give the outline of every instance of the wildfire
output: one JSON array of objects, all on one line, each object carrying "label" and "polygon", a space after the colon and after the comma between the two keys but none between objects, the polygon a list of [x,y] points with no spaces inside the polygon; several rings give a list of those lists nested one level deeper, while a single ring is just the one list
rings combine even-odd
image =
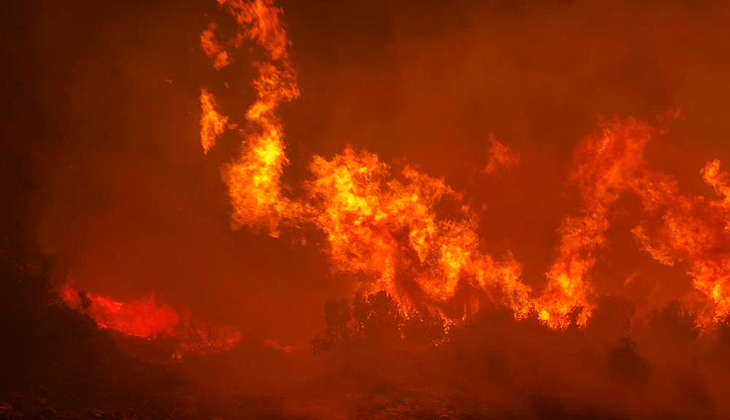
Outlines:
[{"label": "wildfire", "polygon": [[341,270],[376,274],[376,282],[365,287],[371,292],[385,290],[397,298],[405,310],[411,306],[432,305],[438,306],[453,300],[460,286],[466,285],[483,290],[497,288],[510,297],[507,302],[518,313],[525,312],[529,288],[518,281],[521,266],[509,258],[503,262],[498,262],[479,251],[479,241],[475,231],[477,219],[469,207],[460,203],[459,218],[449,219],[438,216],[435,205],[448,197],[459,203],[460,197],[440,179],[433,178],[407,166],[402,170],[401,179],[389,176],[389,167],[372,154],[365,152],[357,153],[348,147],[343,154],[328,160],[317,156],[313,160],[310,168],[315,178],[307,184],[311,206],[316,214],[314,223],[328,235],[330,257]]},{"label": "wildfire", "polygon": [[179,341],[179,348],[172,356],[178,360],[186,353],[209,354],[230,350],[242,337],[241,332],[231,327],[210,326],[200,321],[193,320],[190,315],[182,316],[168,305],[158,305],[152,295],[129,302],[118,301],[108,297],[90,293],[78,292],[70,279],[60,288],[59,295],[67,306],[91,318],[100,329],[113,330],[129,336],[146,339],[173,337]]},{"label": "wildfire", "polygon": [[560,228],[561,238],[558,258],[548,273],[549,284],[546,294],[541,298],[546,308],[541,313],[542,318],[553,324],[576,306],[584,308],[577,323],[584,324],[590,314],[588,272],[595,262],[595,253],[606,242],[605,233],[609,226],[607,212],[621,194],[632,193],[639,197],[643,211],[643,221],[631,230],[640,248],[660,263],[671,267],[681,260],[688,264],[687,274],[693,279],[693,287],[706,297],[700,301],[688,302],[696,311],[700,324],[705,326],[730,312],[730,233],[728,229],[730,210],[728,203],[728,175],[720,170],[720,162],[715,160],[707,164],[701,171],[704,181],[714,189],[720,199],[710,201],[704,197],[682,193],[676,181],[670,176],[650,169],[644,157],[644,147],[659,130],[632,119],[623,121],[615,121],[604,125],[599,136],[590,137],[584,142],[576,155],[576,162],[571,181],[577,185],[583,202],[583,216],[566,218]]},{"label": "wildfire", "polygon": [[[719,199],[713,200],[681,193],[673,178],[650,170],[643,153],[646,145],[659,130],[632,118],[601,123],[598,132],[582,141],[575,154],[569,185],[575,187],[582,203],[578,212],[563,219],[558,229],[560,238],[555,259],[546,272],[547,287],[538,296],[522,280],[521,265],[508,253],[500,260],[483,252],[477,232],[478,218],[460,194],[449,187],[443,179],[433,178],[407,165],[396,172],[375,154],[346,147],[342,154],[327,158],[315,155],[310,163],[311,179],[304,184],[305,196],[295,199],[282,194],[281,177],[287,163],[283,126],[277,114],[280,105],[299,97],[296,75],[288,55],[289,42],[280,20],[282,11],[269,0],[217,0],[236,22],[237,35],[226,44],[238,49],[246,39],[254,41],[262,48],[266,59],[256,64],[258,76],[252,84],[258,96],[244,116],[256,130],[244,138],[240,156],[223,168],[223,178],[229,189],[233,227],[263,228],[276,237],[282,225],[310,225],[321,229],[327,237],[329,258],[337,269],[364,275],[360,290],[370,293],[383,290],[395,298],[403,314],[426,307],[450,318],[478,309],[481,298],[485,296],[512,309],[519,318],[532,310],[551,327],[561,328],[571,323],[584,325],[590,317],[594,295],[591,274],[610,228],[610,210],[623,194],[634,194],[641,199],[645,220],[632,230],[639,247],[662,264],[670,265],[685,260],[695,288],[707,298],[700,306],[703,323],[730,311],[730,183],[728,175],[720,170],[720,161],[710,162],[702,171],[703,180],[714,189]],[[206,152],[229,121],[216,112],[212,96],[202,90],[201,141]],[[517,165],[520,156],[490,135],[486,174]],[[217,69],[229,62],[230,56],[215,39],[213,23],[201,34],[201,46]],[[444,205],[454,208],[448,213],[440,210]]]},{"label": "wildfire", "polygon": [[[279,23],[280,9],[273,6],[271,0],[260,0],[249,2],[238,0],[218,0],[219,4],[235,19],[237,34],[227,43],[239,49],[245,39],[253,40],[264,49],[266,60],[255,64],[259,75],[253,83],[258,98],[245,114],[245,118],[258,129],[245,137],[239,157],[223,168],[223,179],[227,185],[234,212],[231,222],[234,228],[260,226],[262,221],[272,236],[278,236],[280,224],[285,220],[291,220],[301,209],[282,195],[280,181],[283,169],[289,163],[285,153],[284,130],[276,112],[281,103],[291,101],[299,96],[295,72],[289,60],[287,49],[289,44],[285,32]],[[205,151],[209,149],[227,121],[212,109],[211,97],[204,88],[200,97],[203,114],[201,121],[201,142]],[[228,64],[230,56],[215,39],[214,31],[218,26],[211,23],[201,36],[201,48],[213,61],[214,68],[218,69]]]},{"label": "wildfire", "polygon": [[201,105],[200,136],[201,144],[206,155],[210,149],[214,146],[218,138],[227,128],[229,118],[217,112],[217,105],[214,96],[205,89],[201,89],[200,99]]},{"label": "wildfire", "polygon": [[724,227],[726,231],[730,231],[730,217],[726,217],[730,214],[730,176],[725,172],[720,171],[720,160],[713,160],[705,165],[701,172],[703,179],[708,185],[712,186],[720,200],[713,202],[712,204],[721,214],[724,213],[726,222]]},{"label": "wildfire", "polygon": [[631,119],[623,122],[619,121],[605,124],[599,133],[584,140],[574,156],[574,167],[570,177],[570,183],[577,186],[582,200],[582,209],[579,215],[564,218],[558,230],[560,237],[557,257],[547,272],[548,284],[543,296],[538,300],[540,318],[555,326],[563,326],[567,320],[566,316],[575,308],[582,308],[576,321],[580,325],[584,325],[591,313],[591,305],[588,299],[591,292],[589,280],[590,271],[596,261],[596,253],[606,242],[605,234],[609,227],[607,214],[610,207],[628,186],[628,182],[644,166],[643,151],[652,131],[650,127]]},{"label": "wildfire", "polygon": [[647,217],[632,232],[642,248],[661,264],[672,266],[677,262],[685,262],[688,268],[687,273],[693,280],[693,286],[708,299],[700,302],[687,302],[695,308],[700,323],[706,325],[730,312],[730,233],[728,223],[730,214],[727,203],[727,173],[721,172],[719,161],[715,160],[707,164],[702,171],[703,179],[714,188],[720,198],[716,200],[708,200],[704,197],[682,193],[674,179],[664,174],[653,172],[648,172],[635,182],[634,189],[641,198]]},{"label": "wildfire", "polygon": [[227,52],[221,44],[216,41],[215,36],[215,31],[218,25],[210,24],[206,30],[201,35],[200,39],[201,47],[207,56],[213,59],[214,69],[219,70],[229,64],[229,57]]},{"label": "wildfire", "polygon": [[[263,48],[268,61],[256,64],[259,74],[253,85],[257,93],[257,101],[247,110],[246,117],[259,131],[245,138],[240,158],[223,168],[223,177],[228,186],[233,210],[232,226],[265,227],[273,237],[278,235],[280,224],[311,224],[324,231],[329,241],[329,255],[338,269],[372,276],[372,281],[362,285],[362,289],[369,292],[385,290],[397,299],[403,311],[425,306],[442,311],[444,305],[453,304],[474,309],[478,306],[477,300],[455,302],[458,289],[469,288],[492,294],[499,293],[516,313],[525,314],[529,308],[530,288],[520,282],[521,266],[509,255],[501,262],[481,252],[476,230],[477,216],[443,180],[430,177],[410,167],[405,167],[397,178],[390,175],[390,167],[373,154],[348,149],[329,160],[315,155],[310,166],[314,178],[306,184],[307,196],[300,200],[289,199],[281,193],[280,177],[287,162],[282,125],[276,113],[280,104],[295,99],[299,93],[287,50],[289,43],[280,22],[281,10],[272,6],[272,1],[250,1],[218,1],[237,23],[237,37],[230,43],[238,48],[242,39],[252,39]],[[513,166],[519,158],[505,146],[492,138],[493,165]],[[447,218],[437,214],[435,205],[448,197],[459,205],[458,218]],[[217,49],[211,49],[211,24],[201,37],[201,46],[217,68]]]}]

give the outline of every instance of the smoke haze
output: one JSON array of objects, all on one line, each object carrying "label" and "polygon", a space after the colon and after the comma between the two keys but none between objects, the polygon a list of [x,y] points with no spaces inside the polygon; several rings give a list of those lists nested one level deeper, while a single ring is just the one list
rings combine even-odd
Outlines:
[{"label": "smoke haze", "polygon": [[[38,291],[15,298],[25,284],[53,291],[70,281],[90,296],[108,296],[125,303],[151,296],[182,314],[241,332],[243,339],[233,350],[184,362],[185,379],[220,394],[233,383],[249,392],[260,382],[287,407],[308,401],[303,415],[321,419],[320,411],[343,412],[350,418],[376,418],[388,407],[422,402],[421,418],[431,411],[448,416],[619,418],[721,418],[730,411],[724,400],[728,379],[726,323],[700,321],[703,299],[689,273],[706,261],[717,261],[715,278],[727,279],[728,232],[716,229],[709,249],[695,255],[670,240],[666,226],[653,224],[675,209],[668,198],[647,211],[651,187],[674,191],[663,174],[676,180],[676,195],[696,204],[686,214],[727,218],[727,209],[705,203],[723,198],[703,178],[702,167],[717,158],[726,173],[730,159],[728,55],[730,7],[722,2],[455,1],[277,2],[290,45],[284,60],[246,36],[239,49],[224,42],[238,32],[232,18],[215,1],[122,3],[78,1],[3,4],[3,54],[5,58],[3,146],[0,161],[1,225],[0,256],[7,267],[6,311],[34,311],[52,298]],[[357,319],[358,285],[376,284],[375,275],[335,265],[333,230],[320,216],[334,214],[325,197],[312,192],[314,155],[332,163],[349,145],[355,153],[374,153],[397,180],[405,166],[446,184],[459,199],[430,205],[434,215],[458,213],[450,207],[468,206],[469,229],[479,240],[469,251],[493,258],[500,270],[517,262],[516,276],[546,312],[513,317],[503,300],[478,295],[480,314],[458,312],[445,323],[449,338],[437,347],[368,335],[368,315]],[[296,75],[299,97],[293,94],[276,103],[288,163],[274,185],[295,204],[312,194],[325,210],[301,223],[277,223],[276,235],[237,213],[226,166],[240,161],[242,138],[250,140],[262,123],[245,114],[260,97],[253,85],[267,59]],[[594,176],[620,193],[598,203],[608,223],[595,250],[582,248],[563,259],[564,227],[587,212],[585,185],[573,178],[581,163],[620,162],[619,152],[604,160],[580,160],[590,139],[602,138],[604,127],[636,120],[652,133],[638,162],[618,181]],[[560,274],[560,260],[573,270],[586,254],[587,300],[575,294],[558,307],[539,297]],[[331,318],[323,323],[323,310],[334,300],[352,307],[347,336],[331,340],[320,354],[312,355],[312,336],[326,337]],[[205,150],[200,146],[201,87],[215,96],[215,115],[230,118],[216,127]],[[391,234],[415,281],[433,272],[431,263],[417,266],[401,230]],[[114,336],[124,355],[158,364],[156,352]],[[467,291],[444,304],[435,298],[408,308],[448,313]],[[378,326],[405,323],[381,301],[368,310],[387,317]],[[201,48],[201,35],[214,21],[217,46]],[[677,258],[675,266],[663,265],[656,249],[663,243],[676,244],[662,253]],[[289,388],[310,380],[315,397]],[[570,310],[589,301],[591,308],[573,319]],[[447,400],[460,408],[447,412],[435,407]],[[642,243],[638,224],[655,237]],[[227,376],[219,372],[240,365],[250,366]],[[217,55],[224,46],[231,51],[224,64]],[[250,189],[238,199],[249,207]]]}]

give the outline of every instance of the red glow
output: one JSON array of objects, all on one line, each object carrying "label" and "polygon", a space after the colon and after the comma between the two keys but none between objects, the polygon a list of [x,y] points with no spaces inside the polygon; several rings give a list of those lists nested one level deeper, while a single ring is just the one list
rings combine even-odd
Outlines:
[{"label": "red glow", "polygon": [[149,296],[128,302],[119,301],[109,297],[77,291],[70,280],[62,286],[59,294],[64,302],[71,308],[90,317],[99,328],[113,330],[129,336],[147,339],[174,337],[180,341],[179,348],[174,357],[178,359],[185,353],[211,354],[229,350],[241,340],[241,332],[231,327],[210,326],[200,321],[194,320],[189,316],[182,317],[170,306],[157,304],[153,296]]}]

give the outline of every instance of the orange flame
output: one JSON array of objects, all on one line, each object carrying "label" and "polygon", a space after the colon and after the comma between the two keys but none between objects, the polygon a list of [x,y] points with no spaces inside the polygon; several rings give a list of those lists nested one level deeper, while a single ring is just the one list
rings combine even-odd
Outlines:
[{"label": "orange flame", "polygon": [[202,148],[206,154],[215,144],[218,137],[224,132],[227,127],[229,118],[218,113],[215,97],[205,89],[201,89],[200,100],[201,104],[200,137]]},{"label": "orange flame", "polygon": [[688,266],[687,274],[693,279],[693,287],[705,297],[704,301],[692,302],[696,309],[699,323],[705,326],[730,312],[730,230],[728,226],[730,218],[730,190],[727,173],[721,172],[718,159],[709,163],[700,171],[706,183],[713,187],[719,199],[710,201],[701,196],[683,194],[672,177],[649,169],[643,154],[644,147],[657,130],[633,119],[603,125],[600,136],[587,139],[576,155],[576,167],[570,179],[578,186],[583,202],[584,216],[566,218],[561,226],[561,240],[558,257],[548,272],[548,288],[539,301],[540,317],[553,325],[560,325],[566,314],[575,306],[584,307],[577,323],[584,324],[590,314],[590,286],[587,282],[589,271],[595,263],[595,253],[605,242],[605,233],[609,226],[607,211],[623,192],[634,192],[641,200],[645,220],[631,230],[641,249],[647,252],[659,263],[670,266],[680,261],[686,262]]},{"label": "orange flame", "polygon": [[[478,308],[478,299],[461,299],[466,289],[475,290],[513,309],[518,318],[534,308],[543,321],[557,329],[574,322],[583,326],[592,313],[591,273],[610,227],[609,211],[622,194],[632,192],[640,197],[648,220],[632,230],[640,246],[663,265],[686,260],[695,288],[709,298],[708,311],[716,317],[730,310],[730,252],[728,248],[730,201],[730,182],[717,161],[710,162],[703,170],[703,178],[721,198],[713,201],[681,194],[672,178],[650,171],[644,157],[644,147],[657,130],[634,119],[602,123],[598,134],[587,137],[576,152],[569,184],[577,188],[581,201],[580,213],[564,218],[558,230],[560,237],[556,257],[546,273],[547,286],[541,295],[533,299],[531,289],[521,281],[521,266],[509,253],[500,261],[482,252],[477,231],[478,217],[446,183],[407,166],[395,177],[376,154],[346,150],[328,160],[316,155],[309,166],[314,178],[305,184],[306,196],[296,201],[282,194],[281,177],[287,161],[278,106],[299,97],[295,73],[288,57],[289,42],[280,22],[281,10],[272,6],[272,0],[217,0],[236,21],[238,32],[231,44],[238,49],[246,38],[263,47],[267,60],[257,64],[258,76],[253,84],[258,97],[245,116],[257,129],[246,137],[240,157],[222,169],[233,209],[232,227],[265,227],[272,236],[278,236],[281,224],[312,224],[326,233],[332,263],[341,270],[365,275],[360,288],[366,292],[385,290],[395,298],[404,313],[425,307],[456,316]],[[519,163],[519,155],[490,135],[486,173],[494,173],[501,167],[510,167]],[[436,209],[450,204],[458,209],[449,218]],[[216,62],[220,47],[203,47]],[[200,39],[212,40],[213,25]],[[464,310],[453,312],[454,303]]]},{"label": "orange flame", "polygon": [[730,212],[726,195],[728,191],[727,174],[720,171],[720,162],[716,160],[707,164],[702,171],[703,178],[721,197],[717,200],[708,200],[704,197],[681,193],[677,184],[671,177],[655,172],[649,172],[635,184],[635,191],[641,198],[647,216],[646,220],[634,229],[633,233],[642,248],[661,264],[672,266],[681,261],[686,262],[688,266],[687,273],[693,280],[693,286],[707,298],[705,302],[695,302],[699,323],[706,326],[715,319],[727,315],[730,311],[730,231],[728,227]]},{"label": "orange flame", "polygon": [[[253,84],[257,94],[257,101],[247,110],[246,119],[258,126],[258,131],[247,136],[238,159],[223,168],[223,178],[227,185],[233,209],[232,224],[235,229],[243,226],[256,227],[264,220],[271,236],[278,236],[279,226],[283,220],[292,219],[291,214],[301,210],[281,194],[280,180],[283,170],[288,163],[283,140],[284,130],[276,112],[281,102],[288,102],[299,96],[295,72],[288,58],[287,48],[289,44],[286,34],[279,22],[280,9],[272,6],[271,0],[258,0],[251,2],[236,0],[217,0],[235,20],[237,25],[237,34],[232,43],[239,48],[243,39],[255,40],[265,50],[268,61],[257,64],[258,76]],[[211,25],[201,36],[204,52],[214,58],[214,67],[218,68],[218,49],[210,42],[215,25]],[[201,143],[210,145],[210,136],[201,129]],[[201,106],[206,109],[203,96],[201,94]]]},{"label": "orange flame", "polygon": [[389,166],[379,161],[377,156],[366,152],[356,153],[349,146],[342,154],[329,160],[316,156],[310,167],[316,178],[307,184],[315,216],[314,223],[328,235],[331,258],[341,270],[376,274],[376,282],[364,287],[370,292],[385,290],[398,300],[404,311],[413,305],[431,304],[438,306],[453,300],[461,282],[482,290],[498,287],[508,298],[505,302],[518,313],[526,313],[530,288],[519,282],[520,266],[510,258],[503,262],[497,262],[479,251],[479,241],[475,231],[477,218],[466,205],[460,207],[461,218],[455,220],[439,217],[434,206],[447,196],[458,202],[460,197],[441,180],[432,178],[409,167],[402,169],[402,180],[389,178]]},{"label": "orange flame", "polygon": [[720,171],[720,160],[714,160],[707,163],[701,172],[703,179],[708,185],[712,186],[720,200],[713,202],[712,205],[720,212],[725,214],[725,230],[730,232],[730,217],[727,217],[730,212],[730,176],[725,172]]},{"label": "orange flame", "polygon": [[624,122],[616,121],[602,126],[599,134],[587,138],[576,153],[574,169],[570,177],[571,184],[577,185],[582,201],[581,215],[564,218],[558,230],[561,236],[557,256],[547,273],[548,285],[538,304],[540,318],[555,326],[565,325],[567,315],[576,307],[583,308],[576,322],[583,326],[590,315],[591,305],[588,299],[590,292],[589,273],[596,261],[596,251],[606,243],[605,234],[609,227],[607,216],[609,208],[629,186],[629,182],[644,165],[643,150],[652,132],[651,128],[633,119]]},{"label": "orange flame", "polygon": [[[289,42],[280,23],[281,11],[268,0],[244,1],[218,0],[237,23],[238,33],[232,44],[238,47],[243,39],[255,40],[267,54],[268,62],[256,64],[259,74],[254,83],[258,99],[247,111],[246,118],[260,129],[247,137],[240,158],[222,169],[233,209],[232,227],[266,227],[272,236],[277,236],[281,223],[312,223],[327,233],[332,261],[342,270],[375,275],[375,281],[363,286],[368,291],[386,290],[398,299],[404,311],[419,301],[437,304],[453,299],[460,282],[479,289],[497,288],[508,297],[509,305],[522,314],[529,305],[529,288],[519,282],[520,265],[509,256],[501,263],[480,252],[476,232],[476,216],[464,205],[461,220],[448,220],[437,217],[434,204],[446,196],[458,199],[457,195],[440,180],[431,178],[409,167],[404,168],[401,180],[388,178],[389,167],[370,153],[356,153],[350,149],[330,160],[315,156],[310,168],[316,178],[307,184],[308,201],[294,201],[281,194],[281,175],[287,163],[283,138],[283,127],[276,113],[279,105],[299,97],[296,76],[288,57]],[[501,165],[512,165],[516,157],[505,146],[495,141],[502,156],[496,157]],[[424,295],[426,299],[416,299],[416,295]]]},{"label": "orange flame", "polygon": [[495,174],[501,166],[506,169],[508,169],[513,167],[520,163],[520,156],[512,150],[506,145],[496,140],[494,134],[490,132],[489,136],[488,157],[487,164],[484,170],[486,174]]},{"label": "orange flame", "polygon": [[215,31],[217,28],[217,24],[211,23],[206,30],[204,30],[200,37],[201,48],[208,57],[213,58],[213,65],[216,70],[223,68],[229,64],[229,57],[227,52],[222,45],[217,42],[215,38]]}]

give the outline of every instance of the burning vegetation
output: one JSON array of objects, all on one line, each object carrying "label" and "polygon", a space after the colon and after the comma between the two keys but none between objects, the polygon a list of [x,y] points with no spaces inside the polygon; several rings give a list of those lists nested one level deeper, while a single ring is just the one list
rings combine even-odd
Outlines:
[{"label": "burning vegetation", "polygon": [[[452,168],[434,155],[432,165],[389,150],[403,132],[384,127],[387,138],[363,142],[361,132],[323,147],[307,131],[311,120],[330,121],[317,106],[295,108],[314,90],[306,85],[313,62],[290,41],[290,33],[318,32],[304,25],[305,6],[274,4],[274,0],[217,0],[217,9],[198,16],[195,55],[208,61],[184,81],[188,111],[180,129],[200,142],[179,158],[179,179],[158,185],[176,188],[174,193],[146,189],[130,170],[120,177],[138,181],[130,189],[143,216],[149,203],[161,202],[159,237],[134,236],[114,211],[128,205],[126,198],[113,205],[82,199],[78,202],[105,208],[108,219],[89,209],[91,228],[115,226],[108,238],[90,228],[80,253],[63,226],[79,216],[45,209],[26,224],[12,222],[42,200],[30,198],[5,210],[14,229],[0,248],[5,299],[2,332],[9,344],[2,363],[8,373],[0,384],[0,417],[8,418],[356,418],[723,419],[730,412],[730,232],[730,176],[724,164],[729,148],[721,146],[690,171],[682,158],[677,176],[661,143],[688,119],[671,100],[635,117],[624,107],[610,111],[620,116],[594,118],[564,149],[569,158],[551,160],[529,135],[521,144],[485,128],[478,137],[479,162]],[[528,240],[497,239],[487,228],[498,224],[491,202],[526,200],[501,212],[514,220],[535,213],[549,221],[550,249]],[[513,10],[497,2],[485,9],[503,19],[535,19],[537,5]],[[571,12],[587,21],[596,10],[562,4],[548,13],[569,26]],[[72,196],[78,183],[65,190],[34,173],[41,192]],[[563,196],[537,193],[549,177],[559,178]],[[504,196],[483,197],[482,187],[501,182]],[[93,278],[111,261],[118,268],[106,281]],[[466,32],[480,35],[486,23],[474,19]],[[96,157],[84,171],[104,174]],[[446,119],[443,102],[436,100],[434,115]],[[153,258],[146,262],[131,250],[145,248]],[[162,179],[157,160],[145,169]],[[311,311],[324,305],[324,326]],[[103,192],[123,195],[124,182]],[[545,25],[559,41],[567,32]],[[358,114],[357,101],[349,100],[347,113]],[[677,26],[685,21],[671,15],[662,18]],[[292,31],[285,10],[296,10]],[[405,12],[407,26],[421,24]],[[384,8],[399,17],[400,5]],[[437,153],[449,154],[442,138]],[[407,117],[394,119],[396,126],[408,123]],[[464,61],[482,63],[476,54]],[[476,16],[483,6],[469,6]]]}]

